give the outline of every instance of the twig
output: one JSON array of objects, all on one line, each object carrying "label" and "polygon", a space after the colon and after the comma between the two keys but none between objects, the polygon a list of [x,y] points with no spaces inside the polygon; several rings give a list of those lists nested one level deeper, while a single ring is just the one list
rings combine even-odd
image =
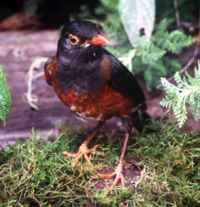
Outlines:
[{"label": "twig", "polygon": [[[186,73],[187,71],[196,60],[198,55],[199,49],[196,45],[193,55],[187,63],[180,71],[179,73],[182,74]],[[171,81],[172,81],[174,77],[171,77],[166,80]]]},{"label": "twig", "polygon": [[[195,48],[193,55],[187,63],[180,71],[179,73],[182,74],[186,73],[187,71],[196,60],[199,52],[199,48],[200,44],[197,40]],[[199,29],[198,33],[198,37],[200,37],[200,10],[199,8],[198,21],[198,27]],[[178,9],[178,0],[174,0],[174,6],[176,3],[176,7],[175,8],[177,7]],[[171,77],[166,80],[171,81],[174,79],[174,76]],[[158,88],[160,88],[163,86],[160,84],[159,83]],[[179,21],[180,21],[180,18],[176,19]]]},{"label": "twig", "polygon": [[179,3],[178,0],[174,0],[174,4],[175,14],[177,27],[180,28],[181,24],[180,17],[179,7]]},{"label": "twig", "polygon": [[27,84],[27,92],[25,94],[26,99],[28,104],[29,104],[32,109],[37,110],[38,110],[38,106],[36,104],[38,101],[38,97],[32,93],[33,87],[33,81],[38,79],[39,78],[43,75],[43,72],[39,72],[36,76],[34,72],[39,69],[43,68],[45,63],[47,62],[48,58],[46,57],[39,57],[34,59],[28,71]]},{"label": "twig", "polygon": [[[198,55],[199,49],[198,45],[197,47],[196,45],[194,52],[192,56],[186,64],[179,72],[179,74],[183,74],[187,72],[187,71],[196,60]],[[167,79],[169,82],[173,80],[174,78],[174,76],[169,77],[171,78],[167,78]],[[158,89],[162,88],[162,86],[160,83],[157,87]]]}]

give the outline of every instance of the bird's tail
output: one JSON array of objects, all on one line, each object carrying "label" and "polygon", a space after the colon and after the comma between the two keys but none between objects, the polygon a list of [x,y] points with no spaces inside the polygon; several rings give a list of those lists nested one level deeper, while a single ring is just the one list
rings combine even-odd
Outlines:
[{"label": "bird's tail", "polygon": [[146,107],[144,106],[140,106],[142,107],[139,107],[136,111],[131,114],[132,122],[134,127],[140,132],[143,130],[145,123],[146,123],[150,120],[150,116],[148,115],[146,111]]}]

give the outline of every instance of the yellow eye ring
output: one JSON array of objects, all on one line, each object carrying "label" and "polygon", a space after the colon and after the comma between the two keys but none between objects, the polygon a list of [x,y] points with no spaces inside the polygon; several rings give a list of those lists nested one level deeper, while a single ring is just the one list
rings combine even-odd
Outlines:
[{"label": "yellow eye ring", "polygon": [[73,45],[77,45],[80,41],[80,40],[77,36],[70,34],[69,37],[70,43]]}]

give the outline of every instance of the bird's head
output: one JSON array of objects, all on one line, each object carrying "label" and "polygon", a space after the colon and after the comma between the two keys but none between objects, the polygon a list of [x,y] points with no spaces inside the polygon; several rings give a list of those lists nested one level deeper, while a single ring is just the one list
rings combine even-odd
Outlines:
[{"label": "bird's head", "polygon": [[75,49],[84,49],[92,46],[99,47],[109,44],[109,42],[104,35],[100,26],[94,23],[87,21],[71,21],[73,22],[66,23],[63,27],[59,41],[60,47],[59,49],[63,52],[67,52],[72,51]]}]

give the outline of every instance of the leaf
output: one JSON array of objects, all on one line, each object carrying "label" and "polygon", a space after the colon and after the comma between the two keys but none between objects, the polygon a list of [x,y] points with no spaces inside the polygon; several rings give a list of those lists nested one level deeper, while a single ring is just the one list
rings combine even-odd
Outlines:
[{"label": "leaf", "polygon": [[150,40],[151,35],[153,30],[155,18],[155,0],[120,0],[119,6],[119,10],[123,25],[128,35],[129,40],[134,47],[137,46],[138,40],[142,34],[145,40]]},{"label": "leaf", "polygon": [[132,68],[133,70],[132,65],[132,59],[134,58],[136,50],[135,49],[131,49],[128,53],[123,56],[122,55],[119,59],[132,73]]},{"label": "leaf", "polygon": [[154,64],[165,55],[166,52],[155,45],[151,42],[147,42],[149,43],[142,41],[144,42],[140,42],[138,46],[137,55],[141,57],[142,58],[142,62],[148,65],[152,65]]},{"label": "leaf", "polygon": [[162,101],[160,102],[161,106],[162,106],[171,110],[174,114],[177,121],[179,127],[181,128],[187,120],[188,114],[189,109],[190,109],[195,120],[200,120],[200,87],[199,80],[200,68],[200,64],[199,62],[197,69],[195,69],[194,77],[193,77],[188,74],[182,77],[181,76],[178,72],[174,75],[175,85],[174,83],[170,83],[166,78],[161,78],[161,83],[166,94]]},{"label": "leaf", "polygon": [[8,114],[10,110],[11,106],[11,95],[10,90],[8,86],[5,74],[3,71],[2,67],[0,67],[0,120],[5,121]]}]

